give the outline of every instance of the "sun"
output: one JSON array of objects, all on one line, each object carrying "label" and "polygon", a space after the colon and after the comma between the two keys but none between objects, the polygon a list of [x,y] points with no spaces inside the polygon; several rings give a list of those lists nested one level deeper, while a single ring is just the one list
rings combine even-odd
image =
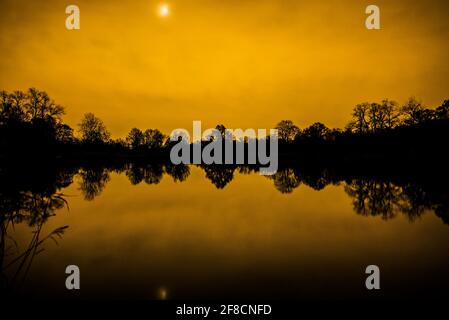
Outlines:
[{"label": "sun", "polygon": [[159,16],[163,17],[167,17],[170,13],[170,8],[168,4],[160,4],[158,8],[158,12]]}]

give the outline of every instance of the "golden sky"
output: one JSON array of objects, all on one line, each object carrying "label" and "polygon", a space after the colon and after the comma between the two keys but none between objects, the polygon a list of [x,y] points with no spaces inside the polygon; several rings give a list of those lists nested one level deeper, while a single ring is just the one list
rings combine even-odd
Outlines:
[{"label": "golden sky", "polygon": [[[172,11],[165,19],[156,14],[160,1],[146,0],[127,1],[69,0],[28,1],[20,0],[0,0],[0,89],[11,90],[33,87],[46,91],[59,103],[66,107],[66,122],[75,127],[85,112],[93,112],[102,119],[115,137],[125,136],[131,127],[158,128],[167,133],[178,127],[191,128],[193,120],[202,120],[204,127],[221,123],[230,128],[272,128],[281,119],[291,119],[301,127],[320,121],[332,127],[346,125],[354,104],[365,101],[378,101],[386,97],[402,102],[412,94],[431,107],[436,106],[449,97],[449,25],[447,1],[369,1],[231,0],[166,0]],[[65,29],[65,6],[77,3],[81,12],[81,30],[69,31]],[[366,30],[365,25],[365,7],[370,4],[379,5],[381,12],[381,30]]]}]

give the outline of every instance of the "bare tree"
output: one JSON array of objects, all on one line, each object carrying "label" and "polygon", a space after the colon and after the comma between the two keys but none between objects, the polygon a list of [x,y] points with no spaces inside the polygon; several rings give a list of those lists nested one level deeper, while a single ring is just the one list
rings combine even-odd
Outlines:
[{"label": "bare tree", "polygon": [[423,107],[420,101],[413,97],[410,97],[405,104],[401,109],[402,113],[405,117],[404,123],[408,125],[414,125],[422,123],[430,120],[435,117],[435,113],[433,110],[427,109]]},{"label": "bare tree", "polygon": [[382,127],[387,129],[391,129],[399,125],[400,121],[400,111],[398,110],[398,106],[397,102],[391,100],[385,99],[383,99],[381,105],[381,111],[383,114],[383,120]]},{"label": "bare tree", "polygon": [[353,110],[352,117],[353,117],[352,121],[348,124],[347,128],[352,131],[355,132],[362,133],[367,132],[369,128],[368,120],[368,111],[370,107],[370,104],[366,102],[366,103],[357,104],[354,108]]},{"label": "bare tree", "polygon": [[46,92],[38,90],[34,88],[29,88],[27,96],[27,102],[25,108],[29,118],[32,120],[37,119],[45,119],[60,120],[62,116],[65,112],[63,107],[54,103],[50,98]]},{"label": "bare tree", "polygon": [[352,116],[353,118],[347,127],[350,131],[362,133],[369,132],[376,132],[380,130],[394,128],[400,123],[400,113],[397,107],[397,103],[388,99],[384,99],[381,104],[377,103],[367,103],[358,104],[353,110]]},{"label": "bare tree", "polygon": [[26,115],[24,111],[24,106],[26,102],[26,95],[21,91],[16,91],[12,93],[9,93],[3,90],[0,95],[1,103],[1,114],[2,122],[7,121],[26,121]]}]

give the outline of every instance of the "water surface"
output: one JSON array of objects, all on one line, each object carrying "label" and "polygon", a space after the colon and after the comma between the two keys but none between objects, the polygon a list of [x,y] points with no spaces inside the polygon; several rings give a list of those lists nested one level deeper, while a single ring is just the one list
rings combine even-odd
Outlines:
[{"label": "water surface", "polygon": [[[112,298],[164,299],[205,298],[229,299],[244,298],[332,299],[385,297],[390,298],[425,298],[448,288],[449,252],[449,225],[444,222],[445,198],[430,196],[423,191],[409,190],[410,184],[405,185],[367,180],[336,181],[330,182],[319,176],[311,182],[292,169],[286,169],[273,178],[262,177],[256,171],[232,169],[228,172],[214,172],[195,167],[187,167],[174,174],[172,168],[154,167],[150,170],[130,166],[125,170],[77,169],[70,173],[65,186],[55,191],[44,187],[38,192],[20,191],[33,205],[21,209],[23,219],[8,224],[2,233],[5,239],[3,268],[8,294],[28,297],[105,299]],[[373,292],[365,289],[365,267],[372,263],[381,268],[381,291]],[[71,264],[79,266],[81,273],[81,291],[68,291],[65,287],[65,267]],[[49,213],[40,222],[25,217],[34,211]],[[9,199],[3,195],[3,212],[8,212],[8,201],[13,202],[20,198]],[[31,247],[34,254],[28,255],[22,267],[21,254]],[[32,239],[34,244],[42,240],[37,249],[29,244]],[[39,240],[34,236],[39,228]]]}]

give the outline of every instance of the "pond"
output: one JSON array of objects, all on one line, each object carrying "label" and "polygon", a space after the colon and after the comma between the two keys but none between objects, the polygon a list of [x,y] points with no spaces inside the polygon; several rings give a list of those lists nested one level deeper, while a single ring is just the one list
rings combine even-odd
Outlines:
[{"label": "pond", "polygon": [[[318,175],[307,175],[295,169],[283,169],[273,177],[260,176],[257,171],[246,168],[215,169],[198,167],[140,166],[127,164],[122,168],[78,168],[53,170],[49,173],[14,180],[15,187],[7,186],[9,179],[3,180],[1,189],[2,237],[2,289],[12,296],[75,299],[222,299],[275,299],[412,298],[428,297],[448,288],[449,253],[448,188],[427,188],[413,182],[401,183],[363,179],[337,179],[324,172]],[[365,267],[373,264],[379,266],[381,274],[381,291],[368,291],[365,286]],[[65,286],[65,268],[69,265],[78,265],[81,274],[80,290],[67,290]]]}]

